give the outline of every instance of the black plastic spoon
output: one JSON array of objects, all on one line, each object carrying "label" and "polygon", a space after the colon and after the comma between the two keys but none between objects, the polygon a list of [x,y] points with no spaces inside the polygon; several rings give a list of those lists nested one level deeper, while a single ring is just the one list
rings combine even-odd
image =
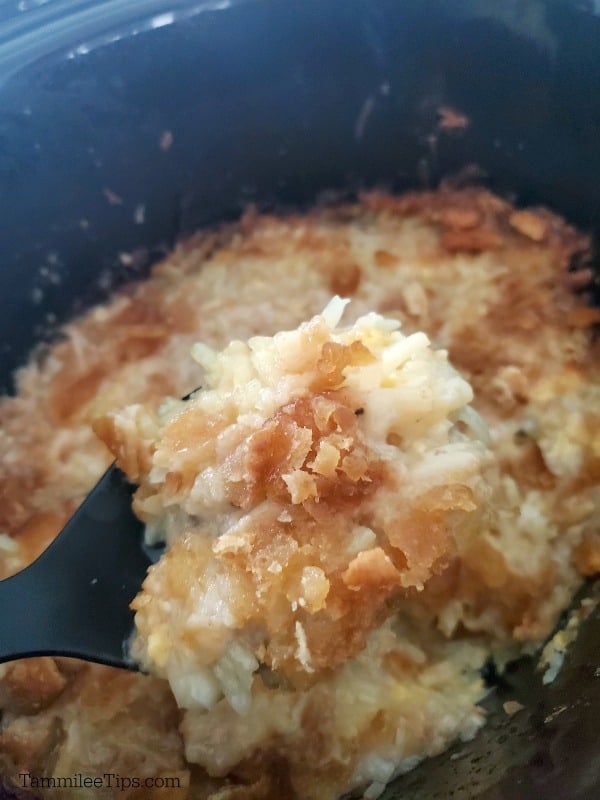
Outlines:
[{"label": "black plastic spoon", "polygon": [[137,666],[128,658],[127,643],[133,630],[133,613],[128,606],[140,588],[149,566],[156,559],[158,551],[143,547],[143,525],[133,514],[131,507],[132,486],[114,465],[104,475],[62,531],[37,560],[20,572],[0,582],[0,663],[27,656],[50,655],[66,655],[134,670]]}]

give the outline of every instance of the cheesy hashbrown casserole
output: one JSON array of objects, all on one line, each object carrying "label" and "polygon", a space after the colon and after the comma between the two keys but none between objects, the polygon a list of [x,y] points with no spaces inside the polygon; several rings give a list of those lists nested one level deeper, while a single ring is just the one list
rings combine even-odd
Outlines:
[{"label": "cheesy hashbrown casserole", "polygon": [[[370,192],[355,203],[276,217],[249,211],[238,224],[194,236],[139,282],[65,327],[62,339],[19,371],[17,395],[0,400],[0,577],[28,564],[55,536],[113,457],[139,486],[133,505],[153,539],[167,538],[168,548],[136,597],[136,655],[152,675],[130,673],[64,658],[37,658],[0,665],[0,770],[8,774],[179,776],[179,788],[117,790],[119,798],[174,798],[331,800],[350,790],[374,799],[390,779],[460,738],[471,738],[483,723],[481,667],[491,654],[501,666],[509,658],[540,648],[585,576],[599,572],[600,400],[598,342],[592,331],[600,316],[581,296],[592,277],[587,269],[571,270],[589,246],[587,239],[546,209],[519,210],[483,189],[442,189],[400,196]],[[201,387],[187,403],[173,400]]]}]

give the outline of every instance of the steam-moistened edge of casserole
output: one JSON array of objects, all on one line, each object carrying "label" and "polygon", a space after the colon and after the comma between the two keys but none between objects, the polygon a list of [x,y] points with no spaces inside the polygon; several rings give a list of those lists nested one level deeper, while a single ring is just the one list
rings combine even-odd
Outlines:
[{"label": "steam-moistened edge of casserole", "polygon": [[537,669],[543,673],[542,680],[543,684],[550,684],[555,680],[562,667],[569,648],[578,636],[580,624],[595,610],[599,602],[598,591],[598,585],[594,596],[586,597],[574,608],[570,612],[565,622],[547,642],[540,653]]},{"label": "steam-moistened edge of casserole", "polygon": [[[17,396],[0,401],[0,570],[7,575],[32,559],[57,532],[111,459],[90,429],[90,419],[132,403],[158,404],[165,395],[182,396],[201,385],[202,372],[188,357],[195,340],[220,350],[230,341],[292,328],[320,311],[333,293],[352,297],[349,321],[372,310],[400,320],[405,334],[423,330],[474,387],[473,405],[491,429],[491,449],[500,463],[502,500],[517,514],[515,525],[499,517],[497,528],[476,538],[470,550],[429,581],[416,598],[407,597],[403,616],[394,620],[412,657],[392,656],[394,694],[408,697],[422,674],[440,680],[416,729],[440,730],[447,738],[473,731],[480,716],[474,703],[482,690],[475,667],[478,645],[501,660],[541,645],[584,577],[599,571],[600,404],[598,342],[590,333],[600,315],[583,300],[592,273],[584,266],[588,239],[544,209],[518,210],[482,189],[443,189],[395,197],[371,192],[355,204],[278,217],[248,212],[239,224],[193,237],[155,269],[150,279],[127,290],[64,329],[65,338],[19,372]],[[23,771],[60,775],[75,772],[181,776],[181,788],[169,790],[168,799],[208,796],[237,798],[328,798],[351,777],[326,734],[333,710],[319,696],[301,715],[293,744],[280,735],[281,749],[258,750],[229,771],[226,779],[212,778],[192,763],[221,744],[204,738],[202,722],[223,708],[222,700],[210,712],[188,711],[178,733],[179,714],[166,681],[64,659],[42,658],[0,667],[0,768],[9,775]],[[414,723],[410,708],[395,705],[396,721],[376,716],[363,746]],[[166,790],[128,789],[120,798],[166,798]],[[369,775],[385,781],[390,766],[374,759]],[[465,691],[458,691],[450,676],[458,673]],[[453,731],[441,721],[454,720]]]}]

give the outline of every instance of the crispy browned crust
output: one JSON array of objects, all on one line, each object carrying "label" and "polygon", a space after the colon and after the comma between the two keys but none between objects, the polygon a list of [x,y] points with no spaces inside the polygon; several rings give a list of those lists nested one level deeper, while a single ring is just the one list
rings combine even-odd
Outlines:
[{"label": "crispy browned crust", "polygon": [[[94,426],[130,478],[141,483],[133,505],[143,519],[148,498],[155,497],[164,508],[184,502],[196,481],[201,464],[209,463],[225,477],[225,497],[230,506],[248,513],[243,528],[219,535],[209,549],[192,535],[172,544],[166,558],[152,568],[142,594],[134,601],[137,629],[147,640],[163,623],[164,608],[174,599],[182,612],[195,587],[210,597],[212,580],[227,578],[238,628],[261,629],[266,644],[261,646],[260,661],[281,673],[297,687],[318,681],[320,671],[333,669],[364,648],[368,634],[394,612],[390,599],[442,572],[455,554],[454,528],[476,528],[481,501],[459,475],[405,500],[393,524],[380,523],[371,505],[393,501],[381,488],[395,494],[402,490],[382,459],[367,445],[359,425],[360,413],[342,387],[345,367],[367,365],[376,359],[359,340],[346,346],[329,340],[328,328],[316,319],[303,329],[301,355],[293,367],[299,371],[315,368],[315,376],[305,395],[281,407],[237,447],[216,449],[216,442],[233,420],[227,407],[211,417],[191,401],[144,447],[138,428],[131,428],[131,418],[139,413],[135,406],[124,415],[103,415]],[[377,544],[353,556],[346,549],[354,527],[363,525],[378,528]],[[159,487],[147,481],[155,449],[170,469]],[[297,661],[299,624],[310,656],[309,669]],[[202,630],[193,646],[202,649]],[[203,573],[213,576],[204,583]]]}]

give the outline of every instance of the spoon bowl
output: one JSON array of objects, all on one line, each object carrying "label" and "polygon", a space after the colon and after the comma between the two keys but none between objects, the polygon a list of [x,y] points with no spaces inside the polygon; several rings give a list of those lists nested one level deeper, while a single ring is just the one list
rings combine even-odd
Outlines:
[{"label": "spoon bowl", "polygon": [[77,657],[113,666],[136,669],[136,665],[128,658],[128,642],[133,631],[134,615],[129,606],[141,586],[148,568],[158,555],[154,550],[143,546],[143,525],[134,515],[130,504],[134,488],[114,464],[107,471],[57,537],[33,563],[15,575],[0,581],[0,663],[29,656],[56,655]]}]

